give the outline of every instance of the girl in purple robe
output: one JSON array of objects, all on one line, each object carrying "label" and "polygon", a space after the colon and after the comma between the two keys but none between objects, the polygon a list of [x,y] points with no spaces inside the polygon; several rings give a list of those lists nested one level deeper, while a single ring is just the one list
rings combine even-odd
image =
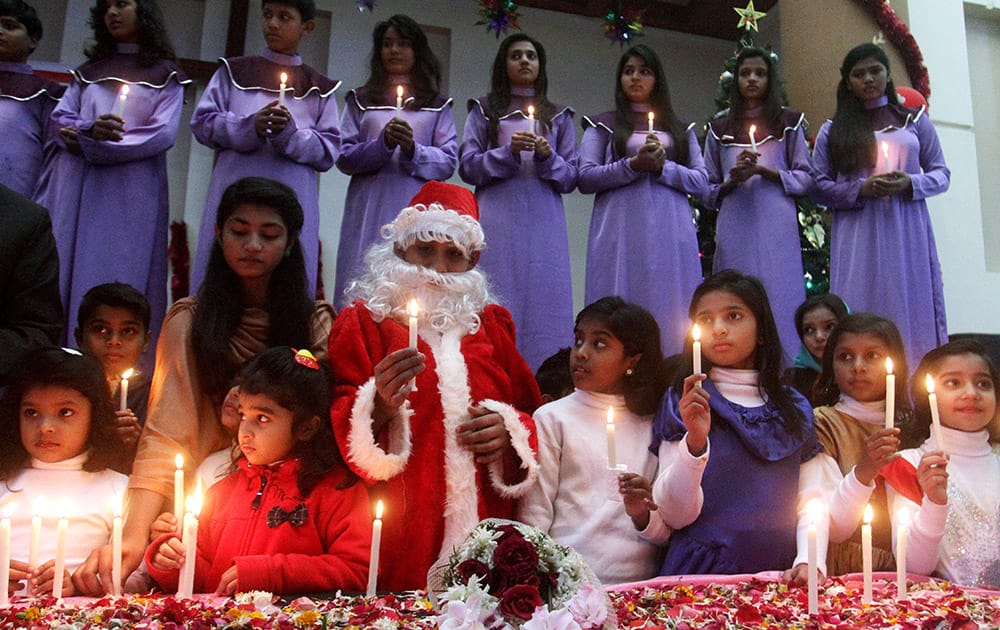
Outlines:
[{"label": "girl in purple robe", "polygon": [[665,355],[678,352],[687,327],[686,314],[687,298],[702,279],[697,237],[688,195],[701,196],[707,187],[707,173],[692,125],[683,125],[674,113],[662,65],[655,52],[643,44],[628,49],[620,59],[616,75],[615,110],[582,121],[585,130],[580,150],[579,188],[582,193],[596,193],[588,240],[585,301],[589,304],[606,295],[619,295],[648,309],[660,324]]},{"label": "girl in purple robe", "polygon": [[545,359],[567,343],[562,331],[570,329],[572,321],[572,289],[568,240],[562,195],[575,189],[577,152],[572,124],[573,110],[547,100],[546,50],[537,40],[519,32],[503,40],[493,63],[490,94],[471,101],[460,156],[459,172],[463,180],[477,187],[481,224],[491,240],[480,261],[504,306],[509,309],[517,327],[517,347],[533,370]]},{"label": "girl in purple robe", "polygon": [[375,26],[369,78],[365,85],[348,93],[341,122],[342,150],[336,166],[351,178],[346,197],[337,257],[335,305],[344,306],[344,290],[361,269],[364,252],[379,239],[381,227],[390,223],[427,180],[447,180],[456,169],[457,139],[450,98],[440,95],[440,63],[430,48],[426,35],[413,19],[404,15],[395,15]]},{"label": "girl in purple robe", "polygon": [[[301,39],[314,29],[316,8],[313,0],[264,0],[262,27],[267,46],[261,55],[221,59],[222,66],[211,79],[192,116],[191,128],[196,140],[216,151],[216,160],[201,222],[190,288],[195,292],[203,281],[215,236],[215,214],[224,191],[237,180],[251,176],[262,176],[280,181],[294,190],[303,208],[305,221],[300,237],[306,264],[309,295],[316,291],[319,265],[319,174],[333,167],[340,150],[339,113],[334,93],[340,84],[303,63],[298,51]],[[282,73],[287,79],[283,96],[281,80]]]},{"label": "girl in purple robe", "polygon": [[874,312],[896,323],[906,344],[908,356],[922,356],[948,340],[941,271],[926,199],[949,189],[950,176],[934,126],[923,109],[913,110],[900,105],[889,71],[889,60],[880,46],[865,44],[852,48],[843,61],[837,95],[838,105],[834,119],[825,123],[819,132],[813,157],[816,182],[816,200],[833,210],[830,271],[832,292],[839,294],[854,310]]},{"label": "girl in purple robe", "polygon": [[85,52],[90,61],[72,71],[74,79],[51,117],[60,130],[61,151],[43,174],[39,187],[39,202],[50,210],[60,261],[60,284],[66,312],[75,315],[84,294],[94,285],[115,281],[131,284],[145,294],[151,305],[151,330],[155,338],[167,307],[167,232],[169,211],[166,153],[176,140],[185,86],[189,81],[175,62],[160,9],[154,0],[96,0],[89,13],[96,43]]},{"label": "girl in purple robe", "polygon": [[730,85],[730,107],[727,114],[708,125],[705,143],[705,163],[710,184],[702,202],[708,207],[719,210],[713,271],[732,268],[757,277],[764,283],[776,320],[785,358],[795,356],[799,341],[793,322],[793,313],[805,296],[798,221],[795,197],[807,194],[812,186],[811,163],[805,137],[806,121],[802,113],[782,107],[781,82],[773,56],[758,48],[745,48],[737,55],[735,76]]}]

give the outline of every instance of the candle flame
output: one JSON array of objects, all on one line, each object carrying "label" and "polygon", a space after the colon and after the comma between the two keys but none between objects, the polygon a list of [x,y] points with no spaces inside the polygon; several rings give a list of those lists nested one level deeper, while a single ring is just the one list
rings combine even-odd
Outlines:
[{"label": "candle flame", "polygon": [[396,89],[396,93],[398,98],[402,98],[404,91],[403,87],[402,85],[398,85]]},{"label": "candle flame", "polygon": [[382,519],[384,507],[381,499],[377,501],[376,508],[376,519]]},{"label": "candle flame", "polygon": [[534,118],[535,109],[533,105],[529,105],[527,109],[528,114],[528,118],[530,119]]},{"label": "candle flame", "polygon": [[696,324],[692,326],[691,334],[693,341],[699,341],[701,336],[700,327]]},{"label": "candle flame", "polygon": [[752,138],[755,134],[756,130],[756,125],[751,125],[749,129],[749,134]]},{"label": "candle flame", "polygon": [[175,455],[175,464],[177,469],[179,469],[183,468],[183,464],[184,460],[182,455],[179,453]]},{"label": "candle flame", "polygon": [[888,144],[885,140],[881,142],[881,147],[883,155],[887,158],[888,158],[889,150]]},{"label": "candle flame", "polygon": [[123,380],[127,380],[132,377],[134,371],[131,367],[124,372],[122,373],[121,377]]},{"label": "candle flame", "polygon": [[287,83],[287,73],[283,72],[282,72],[280,76],[280,82],[283,84]]},{"label": "candle flame", "polygon": [[71,499],[69,498],[63,498],[60,503],[58,512],[60,516],[60,520],[64,520],[68,519],[68,516],[74,512]]},{"label": "candle flame", "polygon": [[43,516],[45,514],[47,506],[44,497],[40,497],[35,500],[34,505],[34,516],[39,517]]},{"label": "candle flame", "polygon": [[820,500],[814,498],[809,500],[806,507],[811,522],[815,524],[824,510]]},{"label": "candle flame", "polygon": [[17,504],[13,502],[6,505],[3,510],[2,514],[0,514],[2,518],[6,519],[10,518],[13,514]]},{"label": "candle flame", "polygon": [[607,425],[614,427],[614,408],[611,406],[609,406],[607,414]]},{"label": "candle flame", "polygon": [[127,84],[123,84],[121,88],[120,93],[121,97],[125,97],[129,94],[130,90],[130,86]]},{"label": "candle flame", "polygon": [[899,527],[909,527],[911,519],[911,515],[909,510],[905,508],[900,508],[897,513],[897,519]]},{"label": "candle flame", "polygon": [[411,299],[407,306],[407,313],[412,317],[417,317],[419,312],[419,308],[416,299]]},{"label": "candle flame", "polygon": [[892,360],[891,357],[887,357],[885,363],[885,367],[887,374],[893,374],[894,365]]},{"label": "candle flame", "polygon": [[654,112],[650,111],[649,113],[648,111],[648,120],[651,124],[654,121],[655,117]]},{"label": "candle flame", "polygon": [[867,504],[864,513],[863,519],[865,524],[870,524],[873,519],[873,509],[871,504]]},{"label": "candle flame", "polygon": [[201,482],[199,478],[194,493],[186,499],[186,511],[197,517],[200,513],[202,506],[203,495]]},{"label": "candle flame", "polygon": [[930,374],[927,374],[925,381],[926,387],[928,394],[933,394],[935,390],[935,382],[933,378]]}]

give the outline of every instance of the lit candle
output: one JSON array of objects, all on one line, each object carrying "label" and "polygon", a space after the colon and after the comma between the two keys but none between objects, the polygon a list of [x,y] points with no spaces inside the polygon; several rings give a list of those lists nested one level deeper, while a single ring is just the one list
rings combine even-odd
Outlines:
[{"label": "lit candle", "polygon": [[701,344],[700,339],[701,334],[699,326],[696,324],[693,325],[691,333],[693,341],[692,347],[693,361],[693,374],[700,374],[702,370]]},{"label": "lit candle", "polygon": [[128,408],[127,397],[128,395],[129,379],[134,373],[133,369],[131,368],[122,373],[120,389],[120,410],[125,412]]},{"label": "lit candle", "polygon": [[885,173],[889,173],[893,171],[890,166],[889,155],[889,147],[887,141],[882,141],[881,146],[884,162]]},{"label": "lit candle", "polygon": [[287,85],[287,73],[282,72],[280,76],[279,96],[278,103],[279,107],[284,106],[285,100],[285,92]]},{"label": "lit candle", "polygon": [[[411,299],[408,304],[407,309],[409,316],[408,327],[409,325],[409,347],[415,350],[418,349],[418,319],[419,309],[416,299]],[[409,384],[411,391],[417,391],[416,378],[414,375]]]},{"label": "lit candle", "polygon": [[613,406],[609,406],[607,414],[607,422],[606,426],[607,434],[607,445],[609,468],[616,468],[617,464],[615,438],[614,410]]},{"label": "lit candle", "polygon": [[891,358],[887,357],[885,362],[886,376],[885,413],[884,421],[886,429],[892,429],[894,425],[895,381],[895,376],[893,372],[893,363]]},{"label": "lit candle", "polygon": [[945,452],[938,406],[934,380],[930,374],[926,375],[926,386],[928,394],[928,398],[932,421],[932,427],[936,442],[937,450]]},{"label": "lit candle", "polygon": [[120,89],[116,114],[119,118],[124,119],[124,114],[125,106],[130,89],[129,84],[123,84]]},{"label": "lit candle", "polygon": [[114,512],[112,534],[112,594],[119,597],[122,593],[122,506],[120,498],[116,498],[113,502],[113,508]]},{"label": "lit candle", "polygon": [[396,109],[401,111],[403,102],[403,96],[404,90],[402,85],[398,85],[396,89]]},{"label": "lit candle", "polygon": [[873,509],[869,503],[865,508],[861,532],[862,536],[863,587],[863,597],[862,602],[868,604],[872,603],[872,530],[871,523],[873,516]]},{"label": "lit candle", "polygon": [[40,542],[42,522],[42,513],[44,510],[44,500],[38,499],[35,505],[35,512],[31,522],[31,530],[29,548],[29,555],[28,566],[33,570],[38,567]]},{"label": "lit candle", "polygon": [[655,117],[654,112],[650,111],[648,114],[648,133],[654,133],[654,121]]},{"label": "lit candle", "polygon": [[61,595],[63,584],[63,577],[65,566],[65,551],[68,526],[68,521],[65,508],[64,509],[63,516],[58,519],[57,527],[56,553],[55,557],[52,595],[57,599],[61,599]]},{"label": "lit candle", "polygon": [[0,607],[6,607],[9,603],[8,586],[10,574],[10,553],[11,523],[9,515],[13,507],[9,505],[3,516],[0,520]]},{"label": "lit candle", "polygon": [[383,502],[379,500],[376,506],[376,514],[373,523],[370,556],[368,579],[366,593],[366,597],[371,598],[375,596],[377,583],[377,576],[380,552],[380,543],[382,528]]},{"label": "lit candle", "polygon": [[910,517],[908,510],[904,509],[900,510],[898,517],[899,523],[897,527],[896,546],[897,578],[897,599],[907,599],[908,595],[906,561],[906,552],[908,532]]},{"label": "lit candle", "polygon": [[808,611],[810,615],[818,613],[818,582],[817,521],[821,514],[822,509],[818,500],[812,498],[807,505],[809,516],[809,522],[807,532],[807,565],[808,587]]},{"label": "lit candle", "polygon": [[196,486],[195,493],[187,500],[187,511],[184,516],[182,540],[185,551],[185,557],[181,570],[178,585],[177,598],[191,598],[193,594],[193,587],[197,554],[198,518],[201,507],[201,486],[200,481]]},{"label": "lit candle", "polygon": [[177,521],[177,532],[182,534],[182,519],[184,512],[184,483],[183,456],[178,453],[175,458],[176,469],[174,475],[174,505],[173,512],[174,516]]},{"label": "lit candle", "polygon": [[533,105],[529,105],[527,108],[528,115],[528,119],[530,123],[530,132],[535,135],[536,132],[536,122],[534,114],[535,114],[535,109]]},{"label": "lit candle", "polygon": [[752,151],[757,154],[757,144],[755,136],[756,129],[756,125],[751,125],[749,129],[749,136],[751,143]]}]

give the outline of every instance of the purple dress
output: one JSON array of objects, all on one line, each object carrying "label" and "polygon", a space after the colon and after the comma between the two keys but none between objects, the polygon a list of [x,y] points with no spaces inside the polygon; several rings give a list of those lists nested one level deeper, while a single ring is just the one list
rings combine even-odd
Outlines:
[{"label": "purple dress", "polygon": [[[702,385],[709,394],[712,422],[709,434],[711,453],[701,480],[704,499],[700,514],[692,524],[671,533],[660,575],[711,574],[740,574],[779,569],[791,566],[796,556],[796,533],[800,465],[823,451],[816,437],[811,404],[793,389],[793,398],[804,419],[800,436],[786,430],[777,407],[771,403],[756,407],[744,407],[725,399],[709,378]],[[671,386],[654,421],[652,450],[657,453],[660,441],[677,441],[684,438],[686,430],[678,411],[679,393]]]},{"label": "purple dress", "polygon": [[[215,150],[216,160],[202,217],[192,275],[191,290],[195,292],[204,279],[212,247],[218,206],[225,189],[237,180],[251,176],[267,177],[281,182],[294,190],[303,209],[304,223],[300,236],[306,268],[309,294],[313,295],[317,286],[319,259],[319,204],[318,173],[328,171],[335,164],[340,148],[339,115],[334,92],[340,84],[302,63],[300,55],[285,55],[266,50],[262,55],[219,60],[222,65],[212,77],[191,118],[192,133],[199,142]],[[255,114],[279,97],[281,72],[288,74],[284,104],[293,119],[280,134],[264,139],[256,135]]]},{"label": "purple dress", "polygon": [[[175,63],[162,60],[147,68],[139,65],[136,45],[119,44],[118,53],[106,59],[87,63],[72,71],[75,78],[51,116],[57,128],[70,127],[77,129],[82,158],[62,149],[39,181],[38,201],[50,209],[60,260],[60,284],[67,317],[72,330],[83,294],[96,284],[118,281],[130,284],[145,295],[151,304],[153,344],[166,311],[167,297],[167,233],[169,213],[166,152],[176,142],[185,86],[190,81]],[[125,131],[121,142],[95,141],[88,133],[102,114],[119,112],[119,88],[126,83],[130,86],[124,110]]]},{"label": "purple dress", "polygon": [[[790,360],[797,353],[800,342],[794,323],[794,311],[805,298],[799,230],[795,197],[808,194],[812,185],[812,170],[805,135],[806,122],[803,114],[785,108],[776,129],[768,129],[768,123],[759,118],[762,108],[747,111],[746,129],[731,130],[729,118],[715,120],[706,130],[705,162],[710,185],[703,200],[706,206],[719,210],[716,232],[716,251],[713,263],[713,273],[725,269],[735,269],[760,279],[764,284],[777,325],[786,359]],[[748,133],[750,123],[756,124],[758,163],[780,173],[780,184],[756,174],[720,199],[719,190],[742,151],[752,149]]]},{"label": "purple dress", "polygon": [[572,119],[573,109],[557,105],[551,131],[543,131],[539,122],[534,121],[536,132],[544,134],[552,146],[552,155],[546,160],[535,159],[533,153],[513,154],[510,149],[511,136],[518,131],[529,131],[532,124],[523,112],[531,102],[530,97],[514,95],[506,114],[500,118],[497,145],[491,147],[487,138],[486,98],[470,101],[461,150],[459,172],[464,181],[475,186],[480,210],[480,220],[488,245],[481,255],[480,265],[488,274],[499,301],[511,312],[516,326],[518,349],[534,371],[545,359],[570,343],[573,324],[572,286],[566,221],[562,195],[575,189],[577,153]]},{"label": "purple dress", "polygon": [[[830,270],[831,291],[841,296],[853,311],[870,311],[892,320],[900,331],[912,366],[928,351],[948,341],[941,271],[929,214],[925,199],[948,190],[950,177],[936,132],[925,111],[884,104],[884,97],[878,106],[868,111],[879,151],[875,169],[866,168],[847,174],[834,172],[828,151],[829,122],[824,124],[818,135],[813,158],[816,175],[816,200],[833,209]],[[884,141],[888,149],[888,169],[907,172],[912,182],[912,195],[877,198],[860,198],[863,180],[874,172],[887,172],[886,161],[881,148]]]},{"label": "purple dress", "polygon": [[583,117],[585,131],[580,149],[579,188],[582,193],[597,193],[589,230],[586,272],[586,304],[613,294],[646,307],[659,323],[664,353],[668,355],[679,352],[690,325],[687,315],[690,298],[702,277],[696,231],[688,195],[700,197],[708,186],[705,166],[692,125],[688,127],[688,167],[676,163],[671,136],[661,131],[656,132],[667,151],[667,160],[660,175],[633,171],[628,162],[646,140],[646,113],[636,111],[634,129],[627,146],[628,157],[615,157],[613,140],[614,112],[608,112],[594,118]]},{"label": "purple dress", "polygon": [[[351,178],[346,197],[338,250],[334,302],[338,309],[344,305],[344,291],[351,280],[358,276],[362,268],[364,254],[370,245],[381,241],[380,228],[395,218],[427,180],[447,180],[456,168],[457,139],[450,99],[439,97],[430,105],[417,109],[407,100],[402,111],[395,109],[395,88],[386,105],[376,105],[368,98],[364,87],[348,92],[341,122],[342,150],[336,166]],[[406,157],[398,148],[388,149],[384,141],[383,128],[395,116],[400,116],[412,126],[415,149],[412,159]]]},{"label": "purple dress", "polygon": [[49,118],[65,90],[65,86],[42,78],[34,74],[30,65],[0,61],[0,133],[4,139],[0,146],[0,183],[29,198],[33,196],[44,160],[51,158],[56,149],[56,138],[58,130]]}]

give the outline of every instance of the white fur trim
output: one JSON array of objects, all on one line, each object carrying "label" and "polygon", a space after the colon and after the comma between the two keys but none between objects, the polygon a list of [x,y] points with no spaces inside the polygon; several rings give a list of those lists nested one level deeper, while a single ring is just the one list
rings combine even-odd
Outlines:
[{"label": "white fur trim", "polygon": [[466,254],[484,249],[485,239],[483,231],[478,221],[472,217],[446,208],[438,203],[432,203],[428,206],[421,204],[405,208],[401,211],[394,221],[383,226],[380,231],[383,238],[391,241],[405,250],[417,240],[428,241],[451,241]]},{"label": "white fur trim", "polygon": [[398,409],[388,424],[388,453],[375,442],[372,426],[376,392],[374,377],[358,389],[352,410],[348,438],[348,457],[352,463],[363,470],[370,478],[381,481],[386,480],[402,472],[411,453],[412,444],[409,420],[413,412],[408,401]]},{"label": "white fur trim", "polygon": [[514,499],[523,496],[536,482],[538,476],[539,468],[536,457],[530,446],[530,433],[521,421],[518,411],[509,404],[491,400],[483,400],[479,404],[483,407],[500,415],[504,421],[504,425],[510,436],[511,445],[521,461],[520,468],[527,471],[524,479],[516,484],[510,485],[504,482],[503,475],[504,469],[502,460],[492,463],[489,468],[489,475],[493,486],[501,496],[507,499]]}]

